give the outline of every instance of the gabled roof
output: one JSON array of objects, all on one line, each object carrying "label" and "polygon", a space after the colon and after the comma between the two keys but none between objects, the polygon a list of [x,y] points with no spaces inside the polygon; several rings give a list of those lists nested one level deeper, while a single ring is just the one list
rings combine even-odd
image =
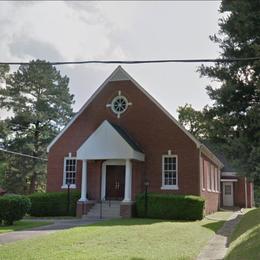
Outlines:
[{"label": "gabled roof", "polygon": [[135,151],[143,152],[139,144],[137,144],[137,143],[124,129],[117,125],[109,122],[113,127],[121,136]]},{"label": "gabled roof", "polygon": [[95,98],[109,82],[114,81],[130,80],[141,92],[145,95],[162,111],[171,119],[174,124],[178,127],[196,144],[197,148],[204,148],[203,151],[207,153],[212,155],[213,159],[221,166],[222,166],[222,164],[210,150],[201,143],[190,133],[164,108],[163,108],[161,104],[154,99],[141,85],[137,82],[120,66],[118,66],[112,73],[103,83],[94,93],[91,97],[83,106],[79,111],[63,129],[54,139],[49,145],[47,148],[48,153],[50,149],[63,134],[75,121],[79,116]]},{"label": "gabled roof", "polygon": [[124,130],[117,126],[112,124],[105,120],[86,140],[80,147],[77,151],[77,158],[80,159],[98,160],[117,159],[133,159],[137,160],[144,161],[144,155],[134,141]]}]

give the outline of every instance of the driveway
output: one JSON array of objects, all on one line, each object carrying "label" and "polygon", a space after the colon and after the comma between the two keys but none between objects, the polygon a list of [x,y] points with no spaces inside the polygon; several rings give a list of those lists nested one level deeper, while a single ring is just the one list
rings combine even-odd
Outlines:
[{"label": "driveway", "polygon": [[[84,225],[88,225],[96,223],[103,220],[97,219],[48,219],[48,221],[53,222],[55,223],[45,226],[38,227],[36,228],[32,228],[28,230],[17,231],[6,233],[0,234],[0,245],[21,240],[29,239],[35,237],[43,235],[47,235],[58,231]],[[46,219],[30,219],[30,221],[41,221],[46,221]]]}]

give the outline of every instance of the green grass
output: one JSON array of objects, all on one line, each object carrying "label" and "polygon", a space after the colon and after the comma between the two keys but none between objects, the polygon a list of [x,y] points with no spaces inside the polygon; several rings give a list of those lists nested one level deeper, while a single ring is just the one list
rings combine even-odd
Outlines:
[{"label": "green grass", "polygon": [[50,224],[53,222],[37,221],[32,221],[20,220],[22,221],[18,221],[14,222],[14,225],[6,226],[1,226],[0,224],[0,234],[8,232],[23,230],[32,228],[46,225]]},{"label": "green grass", "polygon": [[112,259],[140,259],[194,259],[213,234],[223,225],[224,221],[214,221],[205,219],[201,221],[188,222],[174,221],[164,221],[148,219],[123,219],[119,220],[110,220],[87,226],[79,227],[28,240],[20,241],[10,244],[1,245],[0,255],[0,259],[24,259],[28,260],[33,259]]},{"label": "green grass", "polygon": [[245,214],[233,233],[230,240],[230,246],[226,257],[224,258],[229,260],[236,259],[244,260],[248,259],[252,260],[256,259],[260,259],[260,207],[249,211]]}]

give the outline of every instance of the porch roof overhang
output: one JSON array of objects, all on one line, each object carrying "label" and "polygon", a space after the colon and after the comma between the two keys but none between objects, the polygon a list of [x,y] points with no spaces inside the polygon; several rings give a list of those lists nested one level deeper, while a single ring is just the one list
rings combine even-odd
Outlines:
[{"label": "porch roof overhang", "polygon": [[231,178],[229,179],[221,179],[221,182],[238,182],[238,179]]},{"label": "porch roof overhang", "polygon": [[105,120],[86,140],[79,148],[77,151],[77,159],[82,160],[97,160],[120,159],[133,159],[141,161],[144,161],[145,156],[141,150],[138,146],[121,128],[112,124]]}]

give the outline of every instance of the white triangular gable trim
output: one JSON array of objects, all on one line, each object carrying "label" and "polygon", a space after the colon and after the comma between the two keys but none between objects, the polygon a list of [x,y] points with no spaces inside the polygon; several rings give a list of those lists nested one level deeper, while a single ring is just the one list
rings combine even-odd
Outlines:
[{"label": "white triangular gable trim", "polygon": [[[129,80],[133,82],[137,88],[141,91],[154,103],[176,124],[192,141],[196,144],[197,148],[204,147],[204,145],[202,144],[179,123],[166,109],[162,107],[162,105],[153,98],[141,85],[137,82],[120,66],[118,66],[113,72],[103,83],[94,93],[90,98],[82,107],[79,111],[71,120],[54,139],[49,145],[47,148],[47,153],[54,144],[73,123],[86,108],[101,91],[107,84],[108,82],[112,81],[125,80]],[[213,153],[211,154],[215,156]]]},{"label": "white triangular gable trim", "polygon": [[81,146],[77,151],[77,159],[82,160],[86,159],[89,160],[100,160],[121,159],[133,159],[137,160],[144,161],[144,154],[140,152],[134,150],[127,142],[115,129],[106,119],[88,138]]}]

